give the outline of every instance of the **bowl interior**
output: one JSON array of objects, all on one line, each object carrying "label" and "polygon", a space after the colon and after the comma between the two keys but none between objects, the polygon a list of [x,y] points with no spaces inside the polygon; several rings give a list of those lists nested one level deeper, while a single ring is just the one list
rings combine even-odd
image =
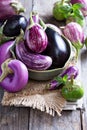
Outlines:
[{"label": "bowl interior", "polygon": [[70,63],[72,59],[74,59],[76,52],[75,48],[73,47],[69,41],[67,42],[69,43],[71,50],[70,55],[64,66],[61,68],[59,68],[47,70],[40,71],[29,69],[29,78],[35,80],[42,81],[40,80],[44,81],[49,80],[60,74]]}]

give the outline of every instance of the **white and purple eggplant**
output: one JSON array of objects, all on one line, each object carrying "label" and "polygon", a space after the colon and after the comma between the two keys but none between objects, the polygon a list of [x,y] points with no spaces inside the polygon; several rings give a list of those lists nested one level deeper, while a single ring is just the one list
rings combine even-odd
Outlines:
[{"label": "white and purple eggplant", "polygon": [[71,78],[76,79],[79,73],[79,71],[77,67],[75,66],[70,66],[67,68],[59,75],[53,80],[48,84],[47,84],[46,88],[52,90],[57,89],[61,87],[61,85],[66,84],[64,83],[68,80],[69,80],[73,79]]},{"label": "white and purple eggplant", "polygon": [[19,12],[24,12],[24,8],[21,3],[17,0],[0,0],[0,20],[5,20],[11,16],[17,14],[21,13]]},{"label": "white and purple eggplant", "polygon": [[73,4],[78,3],[83,5],[83,8],[82,6],[81,10],[84,16],[87,16],[87,0],[71,0],[70,2]]},{"label": "white and purple eggplant", "polygon": [[83,45],[84,41],[84,33],[82,28],[79,24],[75,22],[70,22],[72,23],[68,23],[65,27],[63,31],[64,35],[70,40],[74,47],[78,50],[82,48],[84,44]]},{"label": "white and purple eggplant", "polygon": [[[35,23],[39,24],[44,28],[42,29],[46,29],[46,27],[50,27],[51,28],[57,32],[61,35],[62,35],[62,32],[60,28],[59,28],[55,25],[51,23],[47,23],[45,24],[40,17],[38,13],[34,12],[32,12],[32,18],[34,22]],[[30,19],[28,20],[30,21]],[[29,23],[30,23],[31,22],[29,22]]]},{"label": "white and purple eggplant", "polygon": [[12,58],[12,53],[11,55],[10,49],[14,44],[14,40],[10,41],[9,41],[1,45],[0,46],[0,68],[1,66],[1,65],[6,59],[11,58]]},{"label": "white and purple eggplant", "polygon": [[28,26],[25,33],[25,38],[28,48],[34,52],[39,53],[43,52],[46,48],[48,43],[48,39],[46,34],[43,28],[37,23],[36,23],[35,19],[34,21],[31,14],[29,21],[30,24]]},{"label": "white and purple eggplant", "polygon": [[23,41],[17,44],[16,45],[16,52],[17,58],[21,60],[28,68],[28,69],[39,70],[45,70],[49,68],[52,64],[52,59],[48,56],[46,56],[39,54],[31,52],[28,48],[25,47],[25,43]]},{"label": "white and purple eggplant", "polygon": [[13,92],[11,93],[16,92],[17,92],[21,90],[27,85],[28,81],[28,71],[26,66],[20,61],[16,59],[8,60],[10,59],[6,60],[5,63],[4,61],[1,67],[0,74],[0,86],[4,89],[9,92]]}]

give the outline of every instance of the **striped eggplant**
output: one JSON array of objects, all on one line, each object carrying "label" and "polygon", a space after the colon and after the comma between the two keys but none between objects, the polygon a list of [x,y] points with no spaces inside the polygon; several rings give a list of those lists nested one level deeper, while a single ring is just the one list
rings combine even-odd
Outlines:
[{"label": "striped eggplant", "polygon": [[44,70],[48,69],[51,65],[52,63],[52,59],[48,56],[40,55],[42,54],[32,53],[31,50],[30,52],[28,48],[28,51],[24,44],[24,42],[20,42],[22,43],[16,44],[16,54],[19,59],[29,68],[27,69],[40,70]]}]

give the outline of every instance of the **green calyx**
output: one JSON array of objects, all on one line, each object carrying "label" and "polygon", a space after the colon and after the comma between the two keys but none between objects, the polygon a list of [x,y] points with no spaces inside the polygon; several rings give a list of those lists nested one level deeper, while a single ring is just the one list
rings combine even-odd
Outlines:
[{"label": "green calyx", "polygon": [[84,22],[84,17],[80,9],[84,6],[83,5],[78,3],[72,5],[72,4],[69,3],[71,2],[64,0],[66,1],[63,0],[61,1],[59,1],[54,4],[53,11],[53,15],[55,19],[59,21],[66,20],[66,23],[68,23],[72,21],[76,21],[78,23],[82,26],[83,26],[85,21]]},{"label": "green calyx", "polygon": [[75,47],[76,51],[76,58],[77,60],[78,56],[80,49],[82,49],[84,45],[84,44],[79,41],[78,42],[74,42],[71,44]]},{"label": "green calyx", "polygon": [[8,59],[2,63],[1,67],[2,73],[0,77],[0,82],[2,82],[8,75],[9,74],[13,73],[12,68],[11,70],[8,66],[8,63],[13,59],[10,58]]},{"label": "green calyx", "polygon": [[4,25],[0,27],[0,44],[2,44],[12,39],[14,38],[12,37],[8,37],[3,34],[3,27]]}]

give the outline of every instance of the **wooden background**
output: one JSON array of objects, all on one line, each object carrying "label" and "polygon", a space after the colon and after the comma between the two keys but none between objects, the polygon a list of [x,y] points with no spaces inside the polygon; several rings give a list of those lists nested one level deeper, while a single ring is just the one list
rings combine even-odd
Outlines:
[{"label": "wooden background", "polygon": [[[61,118],[56,115],[55,117],[51,117],[51,116],[43,112],[37,111],[39,110],[34,110],[31,108],[25,108],[7,107],[2,106],[0,102],[0,104],[0,130],[86,130],[87,128],[87,110],[85,109],[85,111],[81,110],[71,111],[64,111],[63,110]],[[21,1],[26,9],[26,13],[25,14],[28,19],[29,15],[29,12],[32,10],[39,12],[41,16],[42,16],[45,21],[45,18],[47,22],[53,23],[57,25],[60,24],[62,25],[64,23],[59,23],[53,19],[52,14],[52,7],[54,2],[58,0],[51,0],[47,1],[43,0],[21,0]],[[87,52],[86,48],[84,48],[81,53],[80,62],[81,60],[80,64],[81,80],[85,89],[84,102],[84,104],[85,108],[87,108],[87,97],[86,93],[87,87]],[[0,100],[1,102],[1,100],[3,96],[3,91],[0,87]],[[86,25],[84,29],[85,30],[85,34],[87,34],[86,31]]]}]

